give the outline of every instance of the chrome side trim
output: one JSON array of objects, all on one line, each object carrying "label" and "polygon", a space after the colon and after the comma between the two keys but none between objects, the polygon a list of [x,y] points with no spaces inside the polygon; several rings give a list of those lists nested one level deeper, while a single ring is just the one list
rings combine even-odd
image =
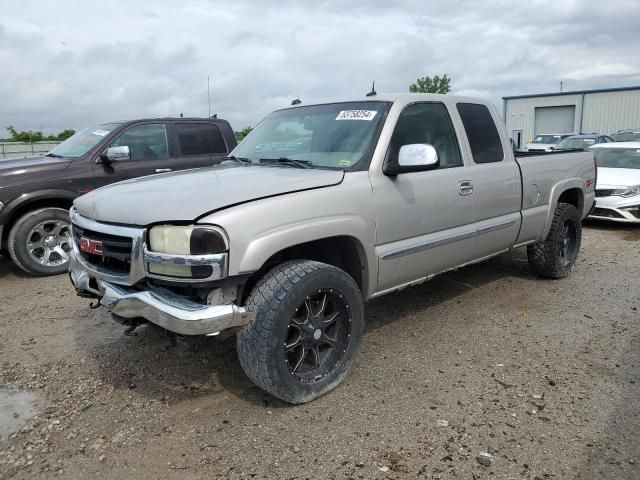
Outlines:
[{"label": "chrome side trim", "polygon": [[444,238],[436,240],[433,240],[408,247],[406,247],[389,252],[381,256],[380,259],[386,260],[417,253],[422,251],[442,246],[459,241],[475,237],[477,233],[474,229],[474,231],[467,232]]},{"label": "chrome side trim", "polygon": [[533,244],[539,242],[536,240],[530,240],[528,241],[527,241],[513,245],[509,250],[513,250],[518,248]]},{"label": "chrome side trim", "polygon": [[496,231],[510,227],[516,223],[516,220],[511,220],[509,221],[503,222],[498,224],[486,227],[483,228],[478,230],[478,235]]},{"label": "chrome side trim", "polygon": [[[186,255],[168,254],[150,251],[144,244],[143,246],[146,275],[150,278],[154,278],[175,281],[173,282],[188,283],[201,282],[221,279],[227,277],[228,261],[228,253],[223,253],[204,255]],[[209,277],[196,279],[189,277],[172,277],[149,272],[149,264],[162,265],[208,266],[212,266],[212,272]]]},{"label": "chrome side trim", "polygon": [[430,280],[435,277],[447,272],[459,269],[477,263],[479,263],[509,251],[509,249],[505,249],[498,252],[476,259],[464,263],[450,268],[445,269],[437,273],[432,274],[409,281],[374,293],[368,297],[368,300],[379,297],[392,292],[402,290],[406,288],[415,286]]},{"label": "chrome side trim", "polygon": [[516,224],[516,220],[510,220],[503,222],[473,231],[466,232],[437,240],[433,240],[408,247],[406,247],[389,252],[381,256],[381,259],[386,260],[417,253],[422,251],[446,245],[455,242],[471,238],[475,236],[492,232],[511,227]]}]

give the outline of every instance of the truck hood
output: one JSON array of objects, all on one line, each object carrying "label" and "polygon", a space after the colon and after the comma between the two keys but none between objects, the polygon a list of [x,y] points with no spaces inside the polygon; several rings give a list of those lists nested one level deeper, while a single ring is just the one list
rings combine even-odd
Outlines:
[{"label": "truck hood", "polygon": [[640,185],[640,169],[610,168],[602,167],[598,167],[597,176],[597,184],[596,188],[620,187]]},{"label": "truck hood", "polygon": [[31,157],[15,159],[0,160],[0,188],[10,186],[29,183],[33,178],[36,173],[44,171],[52,171],[63,170],[70,164],[72,160],[68,158],[58,158],[52,157],[40,156],[38,157]]},{"label": "truck hood", "polygon": [[332,186],[342,182],[344,171],[265,166],[225,166],[190,170],[166,174],[155,175],[129,180],[98,189],[75,200],[74,205],[80,214],[89,218],[104,222],[143,226],[159,222],[192,221],[208,213],[235,205],[263,198],[305,190]]}]

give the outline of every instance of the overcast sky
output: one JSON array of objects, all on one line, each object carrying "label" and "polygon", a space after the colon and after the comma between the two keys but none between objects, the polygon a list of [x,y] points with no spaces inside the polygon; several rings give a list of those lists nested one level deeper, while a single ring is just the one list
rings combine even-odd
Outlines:
[{"label": "overcast sky", "polygon": [[282,0],[269,7],[266,1],[126,1],[58,0],[54,1],[4,0],[0,1],[0,128],[12,124],[21,129],[44,129],[47,133],[69,127],[76,129],[93,122],[151,116],[207,116],[207,76],[211,76],[212,112],[230,120],[235,129],[255,124],[271,110],[288,105],[294,97],[306,101],[367,93],[374,78],[377,92],[408,91],[408,85],[421,76],[446,73],[453,78],[453,92],[492,99],[501,109],[501,96],[558,91],[562,79],[566,90],[640,85],[640,0],[574,1],[494,1],[326,0],[304,1]]}]

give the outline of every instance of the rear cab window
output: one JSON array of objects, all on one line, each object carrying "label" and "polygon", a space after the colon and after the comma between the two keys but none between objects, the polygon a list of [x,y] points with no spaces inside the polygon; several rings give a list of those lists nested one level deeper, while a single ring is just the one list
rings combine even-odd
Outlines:
[{"label": "rear cab window", "polygon": [[219,129],[216,125],[207,123],[185,123],[175,123],[175,129],[180,151],[182,156],[226,154],[228,151],[225,141]]},{"label": "rear cab window", "polygon": [[489,110],[485,105],[469,103],[458,103],[457,108],[467,135],[472,154],[473,161],[478,164],[501,162],[504,158],[504,152],[500,136],[494,120]]}]

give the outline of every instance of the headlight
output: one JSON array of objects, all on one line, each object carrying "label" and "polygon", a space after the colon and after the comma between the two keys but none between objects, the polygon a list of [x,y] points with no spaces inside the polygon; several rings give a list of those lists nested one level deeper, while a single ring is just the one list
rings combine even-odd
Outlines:
[{"label": "headlight", "polygon": [[620,192],[620,196],[625,197],[631,197],[640,194],[640,185],[635,185],[637,186],[633,186],[626,189],[621,189]]},{"label": "headlight", "polygon": [[[225,233],[217,227],[204,225],[181,226],[167,225],[152,227],[149,231],[149,249],[153,252],[177,255],[206,255],[222,253],[228,250],[228,244]],[[177,264],[154,264],[150,263],[148,267],[150,273],[172,277],[207,278],[211,273],[211,267],[207,265],[198,265],[194,266]]]}]

